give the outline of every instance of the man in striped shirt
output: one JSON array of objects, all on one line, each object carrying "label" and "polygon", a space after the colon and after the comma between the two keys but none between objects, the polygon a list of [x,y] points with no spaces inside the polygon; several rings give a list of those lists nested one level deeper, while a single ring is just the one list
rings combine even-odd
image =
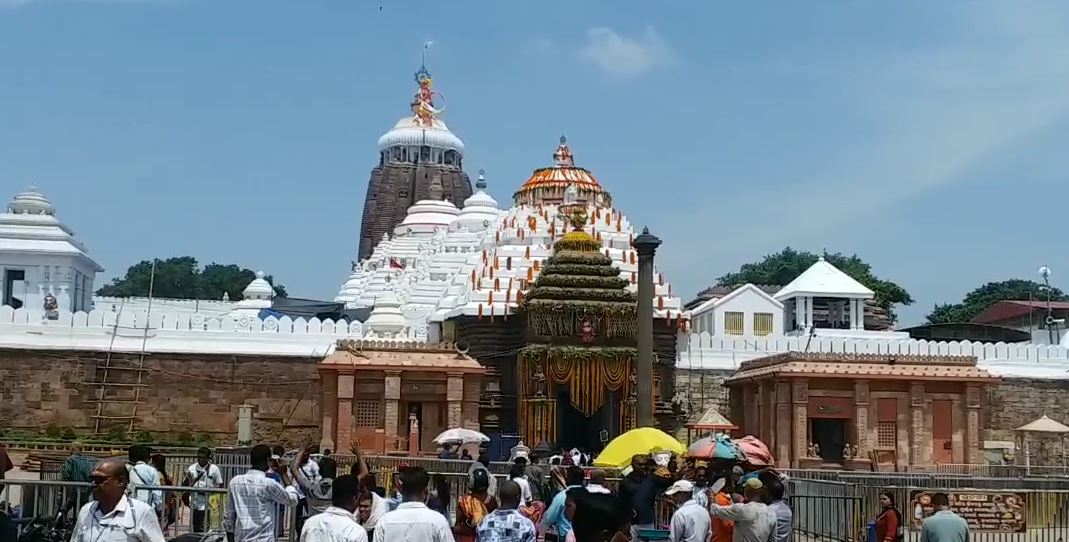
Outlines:
[{"label": "man in striped shirt", "polygon": [[250,452],[250,469],[247,473],[235,476],[230,482],[223,522],[224,529],[232,542],[276,542],[276,516],[280,505],[292,507],[296,505],[299,497],[296,488],[292,485],[287,469],[283,465],[279,471],[283,484],[271,479],[265,475],[272,453],[270,447],[261,444],[253,447]]}]

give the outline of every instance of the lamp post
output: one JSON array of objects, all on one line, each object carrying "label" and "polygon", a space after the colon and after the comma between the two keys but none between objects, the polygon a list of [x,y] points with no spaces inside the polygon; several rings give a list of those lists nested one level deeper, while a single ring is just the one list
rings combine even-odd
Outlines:
[{"label": "lamp post", "polygon": [[1058,343],[1056,341],[1056,336],[1054,328],[1054,319],[1051,304],[1051,290],[1049,280],[1051,273],[1050,267],[1043,266],[1037,271],[1043,280],[1046,293],[1046,312],[1045,325],[1048,331],[1049,344],[1053,345]]},{"label": "lamp post", "polygon": [[661,245],[661,240],[648,232],[648,228],[644,228],[642,234],[634,239],[633,244],[638,254],[637,328],[638,332],[637,340],[636,381],[637,392],[636,421],[639,427],[654,426],[653,407],[653,308],[654,291],[653,276],[653,263],[656,250]]}]

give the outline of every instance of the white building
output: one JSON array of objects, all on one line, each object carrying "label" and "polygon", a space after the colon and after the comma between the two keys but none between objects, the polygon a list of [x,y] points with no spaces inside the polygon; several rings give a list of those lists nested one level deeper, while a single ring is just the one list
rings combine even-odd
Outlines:
[{"label": "white building", "polygon": [[56,210],[50,201],[33,186],[14,197],[0,217],[0,305],[43,309],[47,300],[54,298],[58,305],[55,310],[67,312],[90,310],[92,306],[92,292],[95,275],[104,269],[89,256],[87,249],[75,236],[73,231],[57,219]]}]

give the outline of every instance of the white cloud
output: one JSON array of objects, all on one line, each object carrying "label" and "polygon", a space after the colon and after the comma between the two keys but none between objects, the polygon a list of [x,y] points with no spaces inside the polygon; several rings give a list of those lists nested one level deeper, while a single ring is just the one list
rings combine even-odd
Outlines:
[{"label": "white cloud", "polygon": [[596,27],[588,30],[586,43],[581,50],[582,57],[598,66],[608,73],[616,76],[629,77],[643,74],[670,61],[672,57],[672,51],[652,27],[648,27],[641,35],[633,38],[622,35],[607,27]]}]

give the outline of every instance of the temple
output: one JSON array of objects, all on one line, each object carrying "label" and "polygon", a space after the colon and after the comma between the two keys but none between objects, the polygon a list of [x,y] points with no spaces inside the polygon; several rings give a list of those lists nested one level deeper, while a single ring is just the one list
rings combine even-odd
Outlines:
[{"label": "temple", "polygon": [[438,95],[433,89],[433,78],[424,66],[414,75],[418,87],[411,104],[411,115],[401,118],[392,129],[378,139],[379,157],[378,165],[372,170],[365,200],[359,240],[358,261],[369,257],[374,247],[385,234],[390,234],[404,219],[410,206],[422,200],[462,202],[472,194],[470,181],[463,169],[464,144],[439,117],[443,110],[434,101]]}]

